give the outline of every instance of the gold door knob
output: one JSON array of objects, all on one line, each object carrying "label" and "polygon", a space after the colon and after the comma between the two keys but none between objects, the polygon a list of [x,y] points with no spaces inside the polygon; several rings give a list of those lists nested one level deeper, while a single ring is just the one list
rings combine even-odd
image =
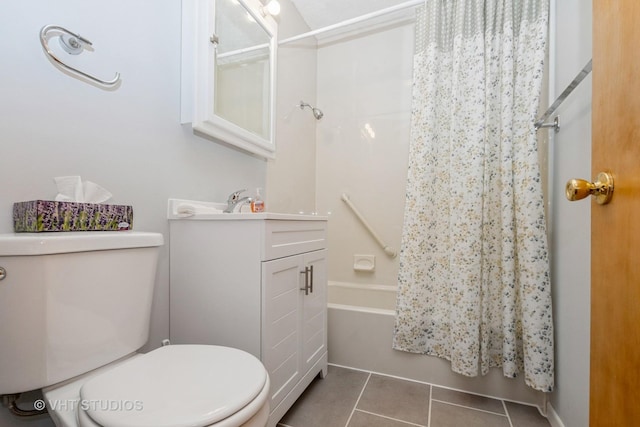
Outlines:
[{"label": "gold door knob", "polygon": [[572,179],[567,182],[565,193],[568,200],[573,201],[580,200],[590,195],[595,196],[596,202],[602,205],[609,203],[612,197],[614,189],[614,182],[612,174],[608,172],[601,172],[596,176],[596,181],[592,183],[582,179]]}]

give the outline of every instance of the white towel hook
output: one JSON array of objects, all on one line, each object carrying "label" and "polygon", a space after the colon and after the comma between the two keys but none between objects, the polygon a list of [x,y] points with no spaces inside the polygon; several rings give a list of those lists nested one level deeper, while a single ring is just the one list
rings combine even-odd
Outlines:
[{"label": "white towel hook", "polygon": [[57,31],[60,38],[60,44],[67,53],[75,55],[82,53],[86,46],[92,46],[92,43],[87,39],[60,26],[52,25],[45,25],[40,32],[40,42],[47,55],[55,62],[65,69],[71,72],[82,76],[100,85],[111,88],[117,85],[120,81],[120,74],[116,72],[115,77],[111,80],[106,81],[79,70],[65,63],[54,54],[49,47],[48,42],[48,33],[51,31]]}]

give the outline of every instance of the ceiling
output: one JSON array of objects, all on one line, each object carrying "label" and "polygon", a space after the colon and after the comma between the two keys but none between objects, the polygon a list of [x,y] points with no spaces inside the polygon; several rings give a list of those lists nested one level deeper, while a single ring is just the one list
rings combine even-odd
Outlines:
[{"label": "ceiling", "polygon": [[406,2],[408,0],[291,0],[309,26],[311,30],[317,29],[349,19],[353,18]]}]

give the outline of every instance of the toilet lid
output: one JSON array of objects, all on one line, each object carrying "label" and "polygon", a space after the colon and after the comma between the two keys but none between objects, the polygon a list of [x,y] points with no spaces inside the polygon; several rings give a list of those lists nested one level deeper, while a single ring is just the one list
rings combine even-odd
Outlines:
[{"label": "toilet lid", "polygon": [[254,399],[264,387],[267,379],[267,373],[261,362],[250,354],[240,350],[226,347],[203,345],[169,345],[155,350],[112,369],[87,381],[80,390],[80,408],[86,412],[91,419],[102,426],[135,427],[149,426],[162,427],[195,426],[208,426],[236,413]]}]

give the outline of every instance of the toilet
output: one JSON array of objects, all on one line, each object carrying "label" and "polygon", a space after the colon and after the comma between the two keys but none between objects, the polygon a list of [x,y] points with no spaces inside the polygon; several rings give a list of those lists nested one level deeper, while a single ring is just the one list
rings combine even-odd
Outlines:
[{"label": "toilet", "polygon": [[210,345],[167,345],[143,354],[136,352],[148,341],[150,316],[158,254],[163,242],[162,234],[127,231],[112,232],[82,232],[0,235],[0,395],[13,395],[41,388],[48,412],[57,426],[124,427],[152,426],[157,427],[265,427],[269,414],[269,377],[262,363],[249,353],[233,348]]}]

